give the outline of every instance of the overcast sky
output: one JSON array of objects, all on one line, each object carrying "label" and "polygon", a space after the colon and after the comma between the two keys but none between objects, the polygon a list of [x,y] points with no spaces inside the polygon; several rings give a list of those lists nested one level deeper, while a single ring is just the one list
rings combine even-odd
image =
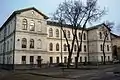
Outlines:
[{"label": "overcast sky", "polygon": [[[30,7],[34,7],[38,9],[43,12],[48,16],[52,13],[55,12],[56,9],[59,4],[60,3],[64,1],[65,0],[1,0],[0,5],[0,11],[1,9],[0,16],[0,26],[4,23],[6,19],[10,16],[12,12],[16,10]],[[107,11],[108,9],[107,15],[106,15],[101,19],[102,20],[97,22],[98,24],[102,23],[102,22],[107,20],[111,21],[115,23],[115,27],[116,26],[120,24],[120,17],[119,19],[120,12],[120,8],[119,10],[120,6],[120,0],[98,0],[98,4],[101,8],[106,7]],[[115,31],[117,30],[114,30],[114,33],[119,33]]]}]

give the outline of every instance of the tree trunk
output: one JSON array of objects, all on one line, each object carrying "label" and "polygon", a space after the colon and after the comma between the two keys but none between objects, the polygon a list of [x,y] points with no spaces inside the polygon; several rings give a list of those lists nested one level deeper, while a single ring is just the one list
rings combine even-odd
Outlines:
[{"label": "tree trunk", "polygon": [[103,58],[103,64],[106,64],[105,57],[106,59],[105,55],[104,46],[105,48],[105,43],[107,36],[107,34],[106,34],[104,39],[103,46],[103,56],[104,60]]},{"label": "tree trunk", "polygon": [[70,51],[68,58],[67,68],[70,68],[71,59],[72,53]]}]

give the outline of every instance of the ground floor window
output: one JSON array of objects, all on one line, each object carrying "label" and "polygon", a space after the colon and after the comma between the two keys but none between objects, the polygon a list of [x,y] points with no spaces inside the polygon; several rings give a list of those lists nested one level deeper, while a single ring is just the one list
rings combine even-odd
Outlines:
[{"label": "ground floor window", "polygon": [[80,62],[82,62],[82,57],[80,57]]},{"label": "ground floor window", "polygon": [[34,56],[30,56],[30,64],[34,64]]},{"label": "ground floor window", "polygon": [[108,56],[108,61],[110,61],[110,56]]},{"label": "ground floor window", "polygon": [[101,62],[103,62],[103,56],[101,56]]},{"label": "ground floor window", "polygon": [[87,57],[85,57],[85,62],[87,62]]},{"label": "ground floor window", "polygon": [[64,57],[64,63],[67,63],[67,57]]},{"label": "ground floor window", "polygon": [[59,57],[56,57],[56,63],[59,63]]},{"label": "ground floor window", "polygon": [[22,56],[22,64],[26,64],[26,56]]},{"label": "ground floor window", "polygon": [[53,63],[53,57],[50,57],[50,64]]}]

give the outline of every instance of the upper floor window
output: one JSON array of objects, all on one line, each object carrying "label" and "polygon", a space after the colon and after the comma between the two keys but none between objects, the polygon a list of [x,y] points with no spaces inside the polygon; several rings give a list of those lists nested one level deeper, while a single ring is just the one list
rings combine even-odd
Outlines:
[{"label": "upper floor window", "polygon": [[77,47],[78,46],[74,45],[74,51],[77,51]]},{"label": "upper floor window", "polygon": [[35,31],[35,23],[32,19],[30,22],[30,31]]},{"label": "upper floor window", "polygon": [[26,48],[27,46],[27,40],[28,39],[24,38],[22,40],[22,48]]},{"label": "upper floor window", "polygon": [[10,33],[10,24],[8,27],[8,36]]},{"label": "upper floor window", "polygon": [[23,19],[22,26],[23,24],[23,28],[21,29],[26,30],[27,30],[27,19]]},{"label": "upper floor window", "polygon": [[56,47],[56,51],[59,51],[59,44],[57,42]]},{"label": "upper floor window", "polygon": [[100,50],[103,51],[103,45],[101,43],[100,48]]},{"label": "upper floor window", "polygon": [[40,21],[38,21],[38,25],[39,29],[38,31],[42,31],[42,22]]},{"label": "upper floor window", "polygon": [[49,30],[49,37],[53,37],[53,29],[51,27]]},{"label": "upper floor window", "polygon": [[102,33],[100,31],[99,34],[100,39],[102,39]]},{"label": "upper floor window", "polygon": [[67,46],[68,45],[64,44],[64,51],[67,51]]},{"label": "upper floor window", "polygon": [[34,40],[32,39],[30,39],[30,48],[34,48]]},{"label": "upper floor window", "polygon": [[107,35],[106,39],[107,37],[107,40],[109,40],[109,36]]},{"label": "upper floor window", "polygon": [[84,32],[83,37],[85,41],[86,39],[86,34]]},{"label": "upper floor window", "polygon": [[78,37],[79,35],[79,39],[81,39],[81,33],[79,31]]},{"label": "upper floor window", "polygon": [[70,31],[68,31],[68,38],[70,38]]},{"label": "upper floor window", "polygon": [[41,49],[42,47],[42,42],[40,38],[38,41],[38,48]]},{"label": "upper floor window", "polygon": [[109,45],[107,45],[107,51],[109,51]]},{"label": "upper floor window", "polygon": [[59,37],[59,31],[60,30],[56,29],[56,37]]},{"label": "upper floor window", "polygon": [[52,51],[53,51],[53,44],[51,42],[49,45],[49,50]]},{"label": "upper floor window", "polygon": [[66,30],[64,30],[63,33],[64,39],[66,35]]},{"label": "upper floor window", "polygon": [[9,51],[9,41],[7,41],[7,51]]},{"label": "upper floor window", "polygon": [[84,45],[84,52],[86,52],[87,48],[86,50],[86,45]]}]

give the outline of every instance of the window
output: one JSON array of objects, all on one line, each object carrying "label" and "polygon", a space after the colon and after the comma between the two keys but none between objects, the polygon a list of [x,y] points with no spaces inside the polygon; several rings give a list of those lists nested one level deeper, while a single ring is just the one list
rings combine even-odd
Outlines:
[{"label": "window", "polygon": [[[12,37],[11,39],[10,46],[10,50],[12,50],[12,43],[13,45],[12,41]],[[27,40],[26,43],[27,45]]]},{"label": "window", "polygon": [[82,62],[82,55],[80,58],[80,62]]},{"label": "window", "polygon": [[7,41],[7,51],[9,51],[9,41]]},{"label": "window", "polygon": [[65,43],[64,46],[64,51],[67,51],[67,47]]},{"label": "window", "polygon": [[74,45],[74,51],[77,51],[77,47],[78,46]]},{"label": "window", "polygon": [[56,57],[56,63],[59,63],[59,57]]},{"label": "window", "polygon": [[81,33],[79,31],[79,35],[78,33],[79,36],[80,41],[81,39]]},{"label": "window", "polygon": [[24,38],[22,40],[22,48],[26,48],[27,46],[27,40],[28,39]]},{"label": "window", "polygon": [[59,37],[59,31],[60,30],[56,29],[56,37]]},{"label": "window", "polygon": [[35,24],[33,20],[31,20],[30,23],[30,31],[35,31]]},{"label": "window", "polygon": [[53,57],[50,57],[50,64],[53,63]]},{"label": "window", "polygon": [[30,64],[34,64],[34,56],[30,56]]},{"label": "window", "polygon": [[86,52],[86,45],[84,45],[84,52]]},{"label": "window", "polygon": [[26,64],[26,56],[22,56],[22,64]]},{"label": "window", "polygon": [[53,37],[53,29],[51,27],[49,30],[49,37]]},{"label": "window", "polygon": [[108,56],[108,61],[110,61],[110,56]]},{"label": "window", "polygon": [[53,44],[51,42],[49,45],[49,50],[52,51],[53,51]]},{"label": "window", "polygon": [[59,51],[59,44],[57,42],[56,47],[56,51]]},{"label": "window", "polygon": [[85,62],[87,62],[87,57],[83,57],[85,58]]},{"label": "window", "polygon": [[68,38],[70,38],[70,31],[68,31]]},{"label": "window", "polygon": [[65,39],[66,34],[66,30],[65,29],[63,33],[64,37]]},{"label": "window", "polygon": [[109,45],[107,45],[107,51],[109,51]]},{"label": "window", "polygon": [[103,33],[99,32],[100,39],[102,39],[102,34]]},{"label": "window", "polygon": [[8,27],[8,36],[10,33],[10,24]]},{"label": "window", "polygon": [[38,41],[38,49],[41,49],[42,47],[42,42],[40,38]]},{"label": "window", "polygon": [[67,57],[64,57],[64,63],[67,63]]},{"label": "window", "polygon": [[108,34],[107,37],[106,36],[107,40],[109,40]]},{"label": "window", "polygon": [[86,40],[86,34],[84,32],[84,40]]},{"label": "window", "polygon": [[40,21],[38,21],[38,25],[39,29],[38,31],[42,31],[42,22]]},{"label": "window", "polygon": [[100,48],[100,50],[103,51],[103,47],[101,43]]},{"label": "window", "polygon": [[101,56],[101,62],[103,62],[103,56]]},{"label": "window", "polygon": [[22,26],[23,24],[23,28],[21,29],[26,30],[27,30],[27,19],[23,19]]},{"label": "window", "polygon": [[32,39],[30,39],[30,48],[34,48],[34,40]]}]

